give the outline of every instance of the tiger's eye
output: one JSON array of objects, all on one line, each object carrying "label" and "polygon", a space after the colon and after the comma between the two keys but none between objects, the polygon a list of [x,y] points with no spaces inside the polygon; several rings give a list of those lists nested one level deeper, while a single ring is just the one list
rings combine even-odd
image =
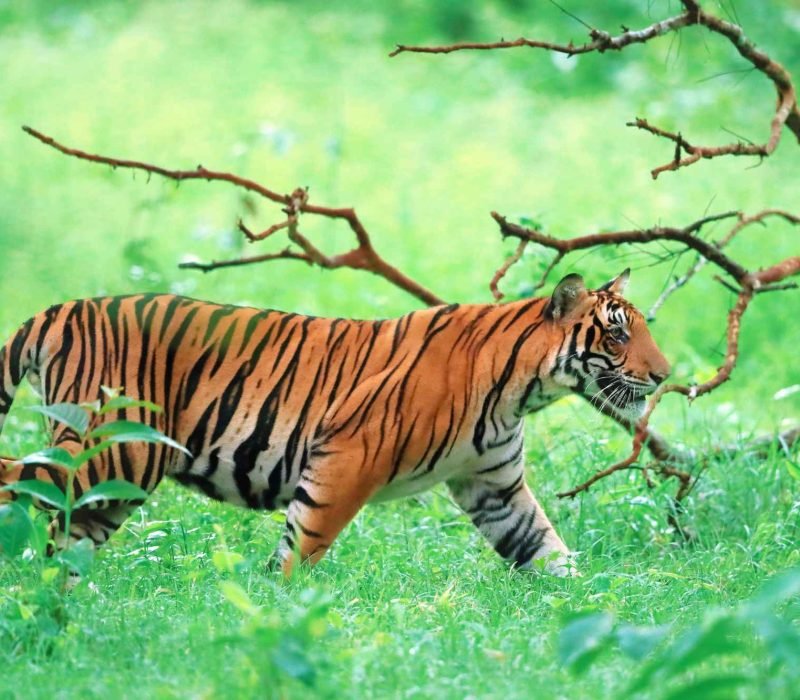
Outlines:
[{"label": "tiger's eye", "polygon": [[616,325],[609,328],[609,334],[612,340],[616,343],[620,344],[625,343],[628,339],[628,335],[621,326]]}]

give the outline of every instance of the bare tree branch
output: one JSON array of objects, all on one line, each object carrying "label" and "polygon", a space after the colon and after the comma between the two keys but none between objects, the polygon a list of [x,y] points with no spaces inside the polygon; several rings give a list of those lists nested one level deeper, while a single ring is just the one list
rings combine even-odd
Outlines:
[{"label": "bare tree branch", "polygon": [[741,216],[739,212],[732,211],[703,218],[683,228],[666,227],[658,226],[646,229],[618,231],[611,233],[597,233],[561,239],[510,222],[502,215],[492,211],[492,216],[499,225],[504,236],[511,236],[533,242],[556,251],[563,256],[571,252],[602,246],[636,243],[649,243],[655,241],[670,241],[680,243],[689,248],[693,249],[728,273],[737,281],[747,276],[747,270],[724,254],[715,246],[695,234],[708,223]]},{"label": "bare tree branch", "polygon": [[610,50],[620,51],[633,44],[645,43],[658,37],[693,26],[700,26],[728,40],[742,57],[774,84],[777,100],[767,139],[763,144],[739,142],[718,146],[700,146],[689,143],[680,133],[671,132],[650,124],[645,118],[638,118],[627,124],[676,143],[672,161],[652,169],[651,174],[654,179],[664,172],[677,170],[703,159],[709,159],[725,155],[767,157],[777,148],[784,127],[790,130],[800,143],[800,111],[798,107],[797,92],[789,72],[779,63],[757,48],[740,26],[704,11],[696,0],[680,0],[685,12],[636,30],[626,30],[616,36],[601,30],[590,28],[589,35],[591,41],[581,45],[565,44],[522,38],[511,41],[503,40],[489,43],[467,42],[438,46],[419,46],[399,45],[388,55],[395,56],[401,53],[447,54],[465,50],[493,50],[525,47],[560,53],[570,56],[594,52],[603,53]]},{"label": "bare tree branch", "polygon": [[[789,223],[798,224],[798,218],[784,211],[773,209],[767,209],[749,217],[740,214],[738,223],[731,228],[725,236],[713,244],[721,250],[729,244],[731,240],[746,227],[756,223],[764,225],[764,220],[769,217],[776,217],[785,219]],[[674,280],[660,295],[651,307],[646,316],[648,321],[654,320],[658,311],[672,294],[687,284],[691,278],[708,264],[708,259],[698,255],[693,265],[682,275]],[[782,286],[782,288],[796,288],[796,283],[789,283],[789,286]],[[738,289],[729,287],[734,293],[738,293]],[[762,289],[758,291],[770,291]]]},{"label": "bare tree branch", "polygon": [[489,50],[519,48],[543,49],[572,56],[594,52],[602,53],[611,50],[619,51],[632,44],[643,43],[662,35],[678,30],[695,23],[690,14],[685,13],[657,22],[639,30],[628,30],[616,36],[601,30],[590,28],[589,34],[591,41],[582,45],[566,44],[529,39],[521,37],[511,41],[502,40],[490,43],[464,42],[441,46],[416,46],[399,44],[388,56],[392,57],[404,53],[449,54],[457,51],[472,50]]},{"label": "bare tree branch", "polygon": [[[428,305],[445,303],[442,299],[383,259],[373,247],[369,234],[353,208],[338,208],[316,205],[309,202],[307,189],[297,188],[290,194],[281,194],[254,181],[234,174],[206,169],[200,164],[193,170],[175,170],[140,161],[120,159],[90,153],[63,145],[51,137],[25,125],[23,130],[41,142],[66,155],[101,165],[142,171],[176,181],[193,180],[220,181],[254,193],[282,206],[286,219],[265,229],[262,233],[254,234],[241,221],[238,227],[251,242],[265,239],[280,230],[287,229],[290,241],[301,248],[302,254],[287,249],[282,252],[209,263],[184,263],[183,267],[206,272],[224,267],[239,266],[279,259],[293,259],[306,261],[328,269],[346,267],[370,272],[381,277]],[[351,250],[335,256],[326,256],[300,233],[297,226],[301,214],[310,214],[346,222],[356,238],[357,246]]]},{"label": "bare tree branch", "polygon": [[[741,319],[757,293],[796,288],[796,283],[787,279],[800,273],[800,256],[791,256],[764,269],[752,271],[723,251],[729,242],[747,227],[773,216],[798,226],[800,217],[778,209],[766,209],[750,217],[734,211],[704,217],[683,228],[656,226],[650,228],[558,238],[508,222],[506,218],[493,212],[502,234],[520,239],[515,252],[498,268],[489,285],[495,299],[503,298],[498,286],[510,268],[520,260],[527,244],[534,243],[554,251],[553,258],[534,287],[542,288],[556,265],[572,252],[604,246],[660,244],[667,252],[662,259],[691,250],[698,255],[691,267],[665,290],[651,309],[652,316],[671,294],[684,285],[704,266],[711,264],[728,276],[717,278],[737,296],[727,319],[727,346],[723,364],[709,381],[693,386],[671,384],[660,387],[649,400],[642,418],[634,425],[608,411],[604,411],[633,433],[632,452],[624,459],[602,470],[559,496],[573,497],[614,472],[632,468],[640,469],[648,485],[652,483],[650,472],[678,480],[677,503],[689,493],[698,476],[683,468],[699,459],[693,452],[675,449],[649,427],[649,420],[659,401],[668,393],[680,393],[691,402],[729,380],[738,359]],[[70,148],[27,126],[25,132],[64,154],[99,164],[144,171],[177,181],[193,179],[223,181],[279,204],[286,218],[255,233],[241,220],[237,227],[250,243],[264,240],[285,230],[291,245],[280,252],[207,263],[185,263],[181,266],[204,271],[282,259],[298,260],[327,269],[345,267],[370,271],[432,306],[444,301],[384,260],[375,251],[369,235],[353,209],[326,207],[309,203],[307,190],[299,187],[290,194],[281,194],[252,180],[198,166],[195,170],[172,170],[143,162],[105,157]],[[589,42],[579,46],[526,39],[485,44],[465,43],[434,47],[399,46],[391,55],[407,52],[444,54],[462,50],[483,50],[528,47],[571,55],[621,50],[691,26],[701,26],[729,40],[748,63],[772,82],[777,92],[777,101],[767,140],[762,145],[742,140],[722,146],[697,146],[678,132],[667,131],[639,117],[629,125],[674,143],[673,160],[652,170],[653,177],[708,159],[726,155],[767,157],[776,149],[785,126],[800,140],[800,114],[794,82],[784,67],[756,48],[737,25],[705,12],[696,0],[681,0],[684,12],[638,30],[624,29],[617,37],[589,26]],[[356,239],[356,247],[340,255],[326,255],[300,231],[300,218],[307,213],[346,222]],[[699,234],[711,223],[735,220],[719,241],[710,241]],[[787,446],[798,440],[800,428],[780,436]],[[645,446],[657,461],[647,465],[638,464]],[[707,455],[699,457],[701,464],[707,463]],[[670,522],[680,529],[673,515]]]},{"label": "bare tree branch", "polygon": [[209,272],[220,268],[241,266],[268,261],[283,259],[299,260],[311,264],[311,260],[306,254],[296,252],[287,248],[277,253],[272,253],[220,261],[212,261],[207,263],[192,261],[179,263],[178,267],[182,269],[188,269],[199,270],[203,272]]},{"label": "bare tree branch", "polygon": [[[582,235],[569,238],[556,238],[540,231],[511,223],[503,216],[493,212],[492,216],[498,224],[503,237],[516,237],[522,242],[531,242],[555,251],[556,256],[539,281],[539,287],[545,283],[555,264],[574,251],[628,244],[644,244],[668,241],[698,253],[698,259],[682,280],[682,285],[703,266],[712,264],[729,275],[734,283],[719,279],[738,296],[727,318],[727,348],[724,363],[713,377],[702,384],[689,386],[675,384],[663,385],[651,397],[642,418],[634,425],[609,410],[603,411],[633,433],[632,450],[626,458],[598,471],[584,482],[557,495],[561,497],[573,497],[613,473],[634,467],[638,463],[643,447],[647,446],[657,462],[648,468],[645,478],[649,480],[649,470],[655,470],[663,476],[677,478],[681,485],[676,496],[678,500],[685,496],[691,484],[691,474],[679,467],[696,459],[696,455],[675,450],[649,428],[649,419],[660,400],[666,393],[680,393],[690,401],[712,391],[729,379],[738,358],[741,320],[751,301],[758,293],[794,288],[796,284],[785,280],[800,273],[800,257],[792,256],[763,269],[752,272],[721,250],[744,230],[755,224],[763,225],[768,218],[780,219],[794,226],[800,225],[800,217],[780,209],[766,209],[749,216],[739,212],[728,212],[706,216],[682,228],[658,226],[647,229],[628,230]],[[725,235],[717,242],[708,241],[698,235],[708,224],[736,219]],[[512,256],[501,269],[504,275],[520,256]],[[673,289],[669,288],[657,301],[658,307]]]},{"label": "bare tree branch", "polygon": [[[499,226],[503,237],[513,237],[531,242],[556,251],[562,258],[571,252],[612,245],[635,244],[644,244],[661,241],[675,242],[695,251],[705,259],[727,273],[740,285],[752,274],[744,267],[723,252],[722,248],[745,227],[755,223],[761,223],[769,217],[779,218],[793,225],[800,225],[800,216],[778,209],[767,209],[750,216],[734,211],[707,216],[682,228],[659,226],[642,229],[587,234],[568,238],[559,238],[508,221],[506,217],[495,212],[491,214]],[[719,243],[710,242],[696,235],[709,223],[736,218],[736,223]],[[785,276],[770,281],[781,281]]]},{"label": "bare tree branch", "polygon": [[[737,211],[706,216],[682,228],[659,226],[646,229],[628,230],[582,235],[569,238],[556,238],[540,231],[511,223],[503,216],[493,211],[492,215],[499,226],[503,237],[514,237],[520,240],[519,253],[523,243],[531,242],[556,251],[556,256],[537,284],[542,286],[555,265],[572,252],[599,247],[660,242],[668,241],[697,252],[698,260],[683,278],[682,285],[703,265],[712,264],[732,277],[735,284],[721,280],[737,294],[737,301],[727,317],[727,349],[724,363],[710,380],[699,385],[687,386],[676,384],[663,385],[652,396],[640,421],[634,425],[609,410],[602,411],[634,434],[631,452],[626,458],[598,471],[584,482],[557,495],[561,497],[573,497],[607,476],[637,465],[643,447],[647,446],[657,461],[644,475],[649,479],[649,470],[654,470],[663,476],[676,478],[681,483],[675,499],[679,500],[687,494],[692,482],[692,474],[679,467],[695,461],[696,455],[675,450],[649,428],[649,418],[664,394],[681,393],[690,401],[712,391],[729,379],[737,361],[741,319],[753,298],[760,292],[796,287],[793,282],[785,282],[786,278],[800,273],[800,257],[790,257],[765,269],[752,272],[721,250],[743,230],[755,224],[764,224],[767,219],[776,218],[795,226],[800,225],[800,217],[780,209],[766,209],[750,216]],[[706,225],[736,219],[725,235],[717,242],[707,241],[699,235]],[[520,255],[513,255],[495,275],[493,282],[519,260]],[[657,303],[659,307],[671,291],[667,289]]]},{"label": "bare tree branch", "polygon": [[507,258],[503,264],[495,273],[490,282],[489,286],[495,301],[499,302],[504,298],[504,294],[499,290],[498,285],[510,268],[520,260],[528,243],[526,240],[521,240],[513,254]]}]

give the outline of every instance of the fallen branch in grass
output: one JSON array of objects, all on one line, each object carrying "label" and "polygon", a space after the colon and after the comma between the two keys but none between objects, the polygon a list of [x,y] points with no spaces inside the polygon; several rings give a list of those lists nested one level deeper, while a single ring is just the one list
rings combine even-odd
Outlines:
[{"label": "fallen branch in grass", "polygon": [[589,28],[589,42],[579,45],[558,43],[522,38],[514,40],[485,43],[469,42],[438,46],[420,46],[398,45],[390,56],[407,53],[444,54],[467,50],[491,50],[521,48],[541,49],[571,56],[596,52],[620,51],[632,45],[645,43],[662,36],[698,25],[728,40],[742,57],[773,84],[778,95],[767,139],[762,143],[739,141],[718,146],[705,146],[692,144],[679,132],[673,132],[650,124],[646,119],[638,117],[627,125],[675,143],[672,161],[652,169],[651,174],[654,180],[662,173],[691,165],[702,159],[710,159],[726,155],[768,157],[776,150],[784,127],[792,132],[800,144],[800,111],[798,107],[797,92],[791,76],[784,66],[756,47],[739,25],[720,18],[704,10],[696,0],[681,0],[683,12],[637,30],[623,28],[623,32],[615,36],[580,21]]}]

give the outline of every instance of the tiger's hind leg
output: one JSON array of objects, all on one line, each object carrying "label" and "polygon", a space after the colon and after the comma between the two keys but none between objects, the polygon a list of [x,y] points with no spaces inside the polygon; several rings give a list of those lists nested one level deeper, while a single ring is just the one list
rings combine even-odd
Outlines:
[{"label": "tiger's hind leg", "polygon": [[[66,525],[64,513],[60,512],[50,525],[50,536],[51,544],[48,550],[49,555],[64,548],[68,540],[71,544],[88,537],[96,547],[104,544],[135,509],[143,503],[142,499],[129,500],[109,499],[94,502],[87,506],[76,509],[71,513],[69,533],[64,532]],[[33,463],[24,465],[9,458],[1,458],[0,486],[33,479],[52,484],[62,492],[66,491],[68,475],[67,470],[55,464]],[[93,486],[106,479],[108,467],[96,456],[76,471],[73,483],[73,499],[76,500]],[[54,446],[63,448],[73,455],[82,449],[80,443],[69,439],[56,440]],[[13,491],[0,491],[0,500],[9,500],[17,497]],[[34,505],[46,509],[49,505],[39,503],[34,497]]]},{"label": "tiger's hind leg", "polygon": [[522,466],[518,465],[481,478],[480,474],[447,482],[448,487],[455,500],[498,553],[505,559],[522,568],[529,568],[535,559],[546,559],[545,571],[558,576],[565,576],[577,573],[571,566],[570,552],[557,533],[525,482]]},{"label": "tiger's hind leg", "polygon": [[[89,539],[96,548],[106,543],[111,536],[118,530],[136,508],[141,505],[144,501],[125,501],[116,500],[106,502],[103,506],[96,508],[81,508],[72,512],[70,521],[69,538],[70,546],[83,539]],[[65,548],[67,538],[64,533],[65,525],[65,518],[62,512],[51,524],[50,533],[56,551]]]}]

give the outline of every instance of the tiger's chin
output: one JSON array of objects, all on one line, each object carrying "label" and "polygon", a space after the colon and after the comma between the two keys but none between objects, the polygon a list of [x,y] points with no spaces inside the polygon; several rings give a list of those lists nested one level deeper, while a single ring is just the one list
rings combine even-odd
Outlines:
[{"label": "tiger's chin", "polygon": [[610,414],[634,425],[644,415],[647,405],[647,395],[643,393],[637,393],[633,390],[628,392],[626,396],[620,396],[618,392],[600,389],[599,391],[591,392],[595,387],[591,387],[590,391],[584,394],[595,407],[603,413]]},{"label": "tiger's chin", "polygon": [[632,400],[622,407],[611,404],[612,410],[622,418],[631,423],[636,423],[644,415],[648,401],[643,397],[641,398],[637,398]]}]

